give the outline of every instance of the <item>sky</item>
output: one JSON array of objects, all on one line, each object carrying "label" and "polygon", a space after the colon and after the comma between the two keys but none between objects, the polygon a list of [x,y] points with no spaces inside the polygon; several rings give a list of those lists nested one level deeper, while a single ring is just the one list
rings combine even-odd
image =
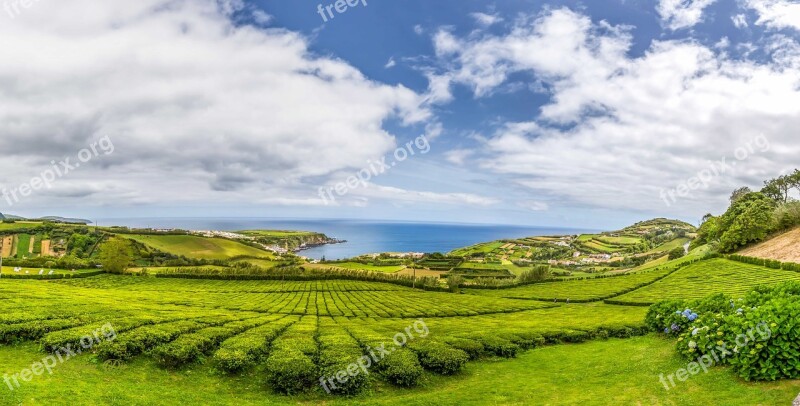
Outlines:
[{"label": "sky", "polygon": [[338,218],[485,223],[612,229],[653,217],[679,218],[696,224],[704,214],[725,211],[731,191],[744,185],[758,190],[763,181],[795,169],[800,148],[800,2],[785,0],[693,0],[513,1],[436,0],[379,1],[175,0],[102,1],[0,0],[0,212],[28,216],[58,215],[88,218],[131,217],[249,217]]}]

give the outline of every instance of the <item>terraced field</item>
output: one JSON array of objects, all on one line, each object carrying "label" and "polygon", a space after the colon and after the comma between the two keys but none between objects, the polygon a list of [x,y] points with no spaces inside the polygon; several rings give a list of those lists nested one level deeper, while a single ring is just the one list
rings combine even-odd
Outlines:
[{"label": "terraced field", "polygon": [[[260,383],[246,389],[281,393],[320,397],[327,389],[337,396],[362,393],[372,386],[405,388],[464,371],[470,361],[498,357],[513,358],[525,350],[545,345],[644,334],[643,321],[647,307],[599,303],[606,297],[629,304],[670,297],[697,297],[716,292],[738,293],[757,284],[800,278],[800,274],[769,269],[719,259],[696,263],[677,270],[671,266],[614,277],[553,282],[499,290],[469,290],[461,294],[422,291],[388,283],[346,280],[276,281],[236,281],[103,275],[88,278],[49,281],[0,279],[0,345],[34,343],[43,351],[80,343],[82,338],[111,323],[115,331],[114,338],[99,343],[86,357],[118,365],[150,363],[177,374],[187,374],[195,368],[210,368],[220,380],[242,376]],[[335,387],[320,387],[320,378],[330,377],[373,354],[377,348],[390,348],[385,356],[376,357],[369,376],[357,376]],[[403,345],[393,344],[403,334]]]},{"label": "terraced field", "polygon": [[[224,281],[104,275],[80,280],[38,281],[0,280],[0,343],[35,341],[44,349],[79,343],[82,337],[111,322],[117,332],[114,340],[100,343],[93,351],[98,359],[128,362],[139,357],[146,357],[165,368],[178,369],[199,361],[210,362],[218,369],[230,372],[254,370],[278,392],[291,393],[315,386],[320,376],[337,372],[383,343],[391,343],[395,335],[422,321],[428,331],[423,338],[418,328],[417,340],[391,354],[376,370],[386,382],[402,386],[416,384],[423,374],[450,374],[459,371],[468,359],[492,355],[510,357],[522,350],[548,342],[583,341],[598,335],[632,335],[639,331],[645,310],[621,311],[619,307],[600,304],[566,306],[541,302],[421,291],[390,284],[353,281]],[[354,382],[347,388],[360,391],[367,382]],[[306,372],[296,375],[298,368]]]},{"label": "terraced field", "polygon": [[713,293],[723,293],[733,296],[742,295],[749,289],[762,284],[773,284],[789,280],[800,280],[800,273],[788,271],[778,270],[721,259],[714,259],[693,264],[674,273],[660,281],[614,299],[615,302],[630,304],[650,304],[663,299],[692,299],[701,298]]},{"label": "terraced field", "polygon": [[490,297],[558,301],[595,301],[616,296],[655,281],[668,275],[672,268],[667,268],[610,277],[579,280],[571,280],[534,284],[516,288],[492,290],[484,289],[478,289],[468,290],[471,294]]}]

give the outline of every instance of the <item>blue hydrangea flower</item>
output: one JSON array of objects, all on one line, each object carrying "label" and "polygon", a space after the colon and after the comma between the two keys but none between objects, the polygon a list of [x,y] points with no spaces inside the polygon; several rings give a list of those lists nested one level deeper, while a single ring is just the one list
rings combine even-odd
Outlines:
[{"label": "blue hydrangea flower", "polygon": [[670,330],[668,327],[664,329],[664,333],[667,334],[668,334]]},{"label": "blue hydrangea flower", "polygon": [[698,317],[699,316],[695,313],[693,313],[689,315],[688,318],[689,321],[693,321],[697,319]]},{"label": "blue hydrangea flower", "polygon": [[676,332],[680,330],[680,326],[679,326],[676,324],[672,324],[671,329],[672,331]]}]

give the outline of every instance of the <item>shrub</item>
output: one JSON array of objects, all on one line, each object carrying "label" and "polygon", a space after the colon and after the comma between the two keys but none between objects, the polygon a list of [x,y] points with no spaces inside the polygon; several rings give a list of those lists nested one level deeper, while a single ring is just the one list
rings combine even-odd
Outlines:
[{"label": "shrub", "polygon": [[[728,300],[729,305],[724,307],[725,297],[719,294],[697,302],[699,317],[681,333],[676,347],[680,353],[690,358],[694,358],[714,352],[714,359],[719,364],[729,363],[740,376],[746,380],[758,380],[795,379],[800,378],[800,317],[800,282],[793,281],[773,286],[759,286],[748,293],[746,297],[735,302]],[[721,356],[721,346],[727,346],[730,352]]]},{"label": "shrub", "polygon": [[669,252],[668,260],[673,260],[681,258],[685,256],[686,254],[685,249],[682,247],[677,247]]},{"label": "shrub", "polygon": [[316,381],[318,376],[317,369],[310,357],[298,350],[286,350],[273,353],[266,361],[266,365],[267,383],[277,392],[288,395],[299,393],[311,386]]},{"label": "shrub", "polygon": [[183,335],[174,341],[164,345],[159,346],[153,349],[152,353],[161,365],[168,368],[177,368],[189,363],[197,361],[203,355],[221,342],[221,341],[235,333],[234,329],[223,327],[210,327],[198,331],[195,333]]},{"label": "shrub", "polygon": [[448,344],[454,348],[464,351],[468,355],[471,360],[475,360],[483,355],[485,351],[484,345],[477,341],[463,338],[452,337],[448,338],[444,338],[444,342]]},{"label": "shrub", "polygon": [[519,346],[508,340],[491,334],[484,334],[474,338],[482,344],[488,353],[505,358],[514,358],[520,350]]},{"label": "shrub", "polygon": [[214,360],[218,362],[218,367],[224,371],[231,373],[238,372],[256,364],[267,352],[270,343],[284,331],[295,319],[283,319],[266,325],[249,330],[242,334],[231,338],[223,342],[219,349],[214,353]]},{"label": "shrub", "polygon": [[455,349],[445,344],[431,341],[419,341],[410,343],[408,347],[417,352],[420,363],[425,368],[437,373],[445,375],[451,375],[460,371],[466,364],[469,359],[467,353],[461,350]]},{"label": "shrub", "polygon": [[380,361],[378,368],[382,374],[389,382],[399,386],[408,387],[417,385],[424,371],[416,354],[407,348],[402,348],[393,352]]}]

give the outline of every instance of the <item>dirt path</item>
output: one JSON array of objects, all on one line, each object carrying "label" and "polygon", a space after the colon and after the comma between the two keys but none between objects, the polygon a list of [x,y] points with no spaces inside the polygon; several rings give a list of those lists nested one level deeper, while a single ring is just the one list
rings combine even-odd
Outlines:
[{"label": "dirt path", "polygon": [[3,237],[2,250],[2,256],[5,257],[10,257],[12,252],[13,242],[13,236],[6,236],[8,237]]},{"label": "dirt path", "polygon": [[51,240],[42,240],[41,255],[44,256],[55,256],[55,253],[51,251]]},{"label": "dirt path", "polygon": [[740,252],[740,254],[747,256],[777,260],[784,262],[793,262],[800,263],[800,228],[791,231]]}]

